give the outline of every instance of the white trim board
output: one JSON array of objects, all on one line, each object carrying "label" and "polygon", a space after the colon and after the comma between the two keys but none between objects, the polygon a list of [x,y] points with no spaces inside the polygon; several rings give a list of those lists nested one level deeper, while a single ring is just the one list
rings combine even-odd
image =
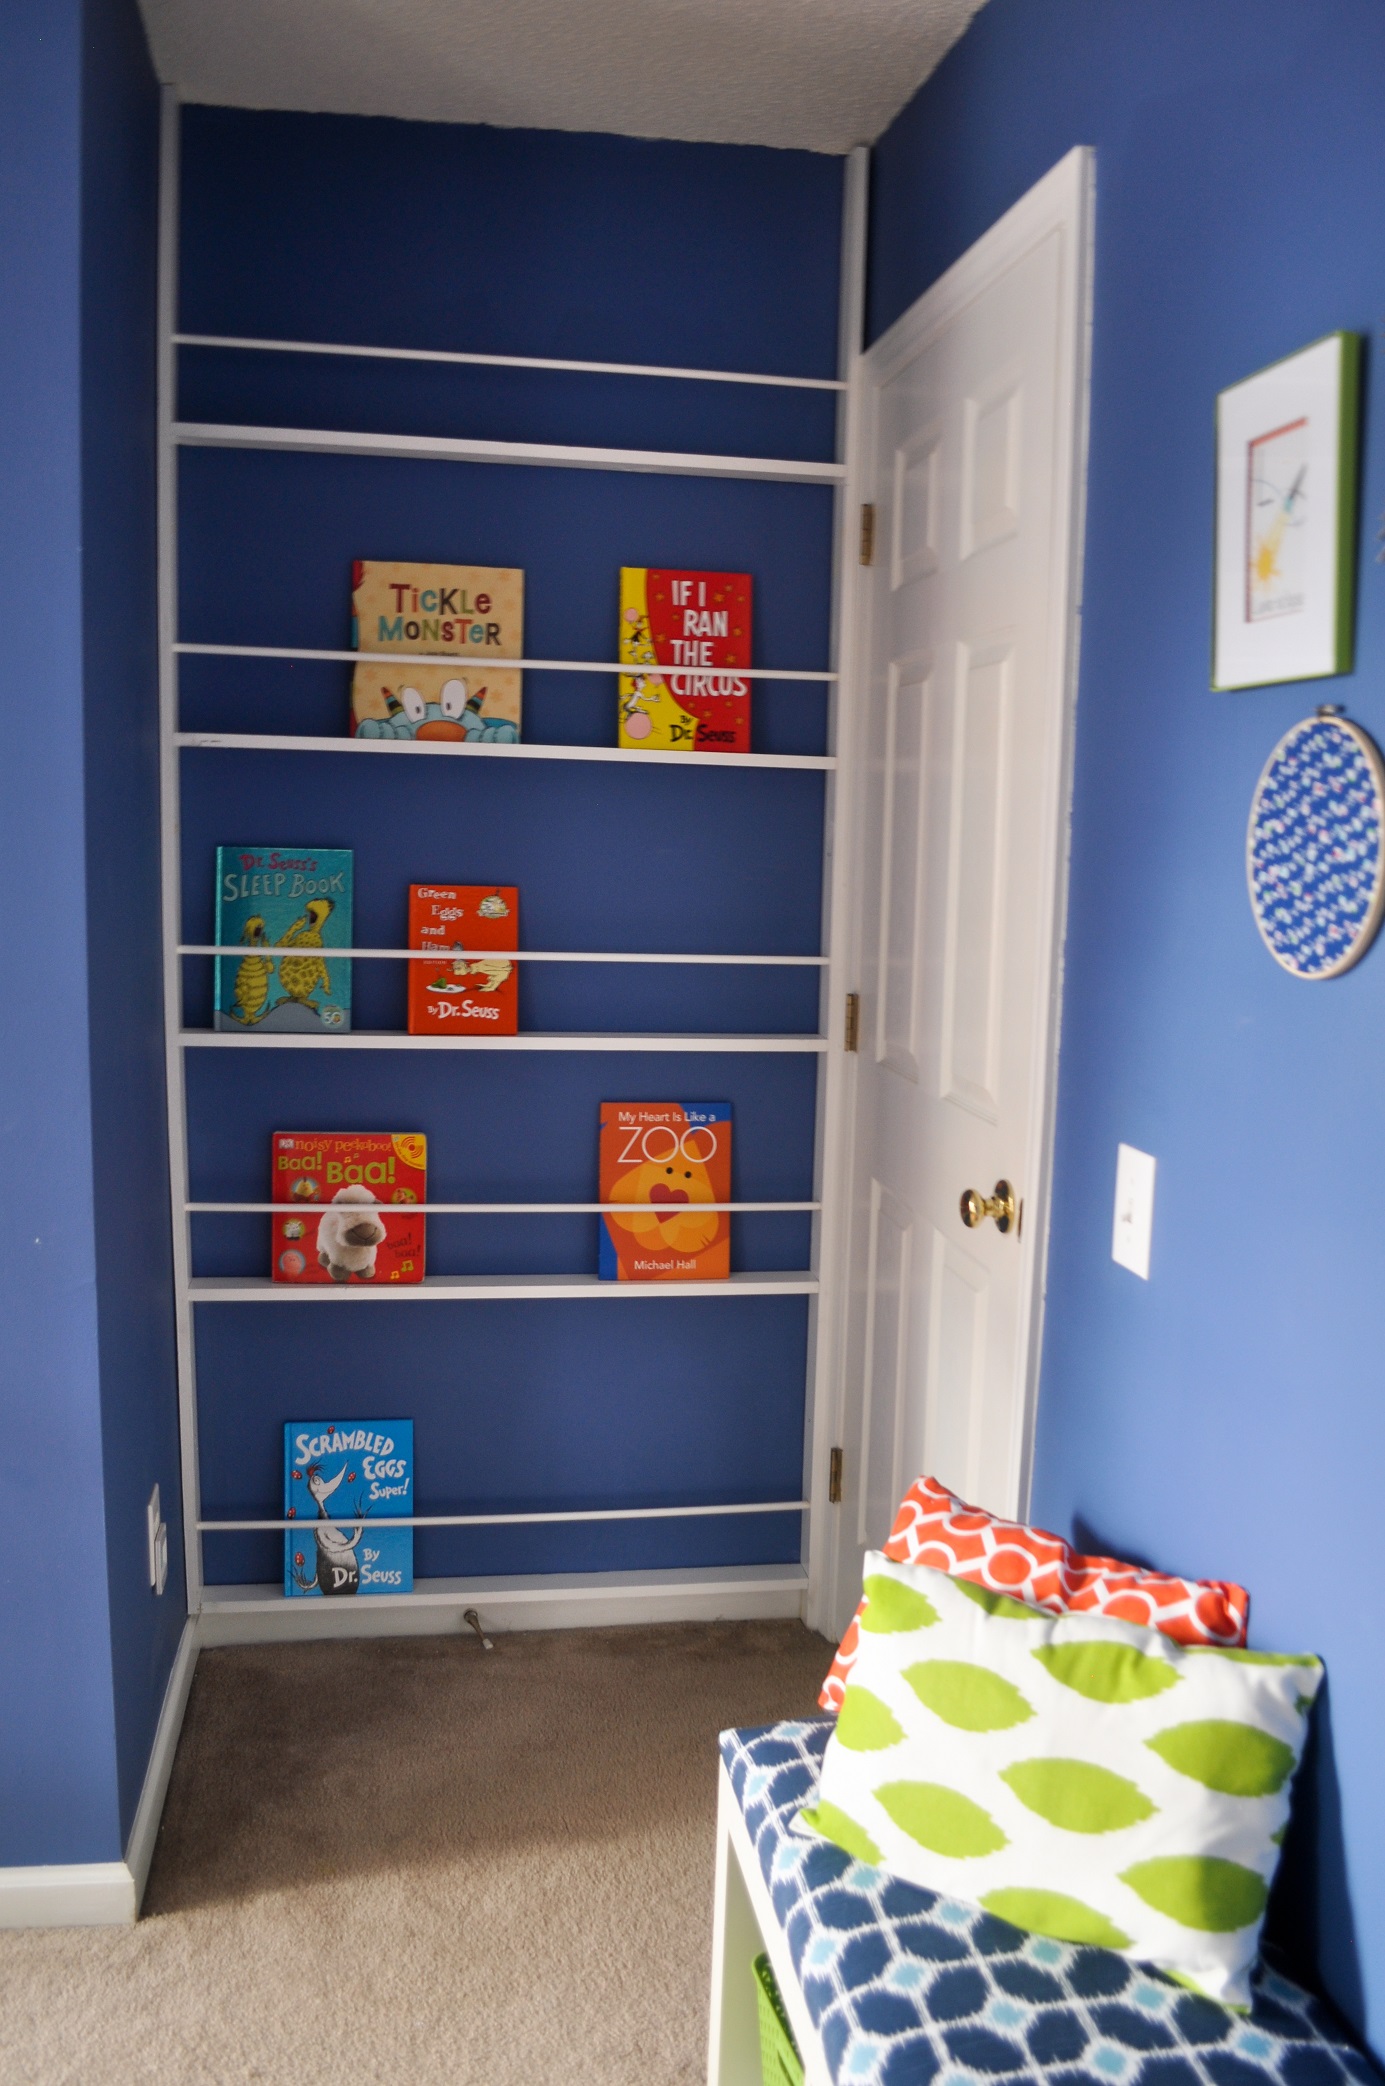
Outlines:
[{"label": "white trim board", "polygon": [[10,1929],[134,1924],[143,1897],[197,1657],[198,1629],[194,1619],[188,1618],[173,1662],[124,1861],[0,1867],[0,1928]]},{"label": "white trim board", "polygon": [[475,1606],[484,1627],[492,1633],[664,1622],[800,1618],[807,1575],[797,1563],[756,1567],[721,1567],[420,1580],[413,1594],[328,1603],[320,1600],[285,1600],[280,1586],[206,1586],[199,1626],[201,1646],[434,1634],[465,1634],[460,1611]]},{"label": "white trim board", "polygon": [[196,1619],[186,1618],[170,1674],[139,1801],[127,1843],[125,1865],[132,1877],[135,1895],[135,1914],[142,1903],[198,1655],[199,1635]]}]

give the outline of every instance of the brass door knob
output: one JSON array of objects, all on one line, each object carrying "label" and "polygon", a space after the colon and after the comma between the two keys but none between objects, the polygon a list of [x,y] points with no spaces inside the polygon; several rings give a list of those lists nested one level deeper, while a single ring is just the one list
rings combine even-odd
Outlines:
[{"label": "brass door knob", "polygon": [[1002,1179],[996,1182],[993,1196],[985,1197],[973,1189],[965,1190],[960,1199],[960,1212],[962,1221],[967,1228],[975,1228],[987,1218],[993,1218],[1000,1233],[1007,1233],[1016,1217],[1016,1202],[1013,1188],[1008,1181]]}]

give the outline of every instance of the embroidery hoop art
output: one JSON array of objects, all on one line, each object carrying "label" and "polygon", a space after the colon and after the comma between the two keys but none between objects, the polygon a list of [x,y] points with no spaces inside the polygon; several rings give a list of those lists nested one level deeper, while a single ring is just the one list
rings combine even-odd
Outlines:
[{"label": "embroidery hoop art", "polygon": [[1247,830],[1246,865],[1250,903],[1258,930],[1273,959],[1292,976],[1311,982],[1337,977],[1358,963],[1371,945],[1385,912],[1385,759],[1365,730],[1326,705],[1293,726],[1276,744],[1257,782]]}]

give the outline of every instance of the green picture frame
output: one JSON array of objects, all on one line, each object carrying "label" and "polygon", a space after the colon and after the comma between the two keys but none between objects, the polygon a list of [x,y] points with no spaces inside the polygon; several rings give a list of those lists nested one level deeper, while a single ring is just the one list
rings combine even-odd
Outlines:
[{"label": "green picture frame", "polygon": [[1362,340],[1355,332],[1337,331],[1225,388],[1216,401],[1212,688],[1222,691],[1334,676],[1352,671],[1354,655]]}]

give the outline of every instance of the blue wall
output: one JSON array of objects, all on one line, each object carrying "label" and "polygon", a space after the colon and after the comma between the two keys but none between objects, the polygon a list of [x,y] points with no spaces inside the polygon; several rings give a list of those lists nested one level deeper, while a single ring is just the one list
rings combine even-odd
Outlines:
[{"label": "blue wall", "polygon": [[0,1863],[109,1859],[119,1856],[102,1474],[84,920],[85,900],[81,518],[80,159],[82,10],[75,0],[32,0],[0,11],[0,415],[5,495],[0,501],[0,596],[6,640],[0,659],[9,744],[0,771],[0,820],[12,887],[42,898],[7,908],[10,943],[0,979],[0,1152],[11,1189],[0,1215],[0,1319],[5,1346],[0,1391],[7,1451],[7,1531],[0,1559],[0,1610],[5,1682],[0,1692]]},{"label": "blue wall", "polygon": [[[1385,742],[1385,583],[1370,541],[1385,494],[1385,432],[1371,407],[1385,276],[1377,228],[1385,208],[1385,11],[1373,0],[993,0],[884,138],[876,160],[870,322],[877,333],[1074,143],[1097,148],[1097,262],[1086,578],[1054,1213],[1033,1511],[1037,1519],[1173,1569],[1238,1578],[1252,1590],[1252,1642],[1323,1653],[1330,1680],[1274,1914],[1282,1939],[1360,2028],[1385,2041],[1385,1789],[1378,1744],[1385,1713],[1385,1637],[1374,1592],[1385,1436],[1385,1199],[1385,945],[1324,991],[1279,972],[1258,941],[1245,896],[1244,831],[1254,780],[1278,734],[1322,699],[1336,699]],[[1208,693],[1213,398],[1227,384],[1336,327],[1360,330],[1370,343],[1357,671],[1341,680],[1232,695]],[[1146,1287],[1108,1257],[1117,1141],[1148,1149],[1160,1162],[1151,1279]]]},{"label": "blue wall", "polygon": [[[159,876],[156,500],[156,371],[159,96],[135,0],[87,0],[84,38],[82,180],[83,613],[89,1023],[95,1233],[109,1591],[122,1838],[129,1832],[185,1611],[182,1550],[162,1019]],[[145,1504],[157,1480],[170,1540],[168,1591],[157,1600],[148,1584]]]},{"label": "blue wall", "polygon": [[[8,745],[0,773],[0,818],[12,894],[0,997],[0,1163],[11,1186],[0,1223],[0,1419],[7,1447],[5,1540],[0,1556],[0,1865],[118,1859],[125,1843],[182,1612],[178,1587],[157,1604],[145,1583],[141,1502],[157,1477],[177,1512],[166,1231],[148,1212],[161,1206],[163,1111],[147,1036],[158,1032],[158,976],[146,914],[156,825],[147,758],[153,735],[152,392],[153,87],[134,0],[15,0],[0,13],[0,610],[7,638],[0,662]],[[93,1218],[94,1191],[114,1180],[124,1204]],[[124,957],[99,949],[98,937],[120,933]]]},{"label": "blue wall", "polygon": [[[834,376],[842,163],[808,154],[195,107],[184,111],[181,326],[188,331]],[[807,1299],[664,1298],[358,1310],[198,1307],[198,1372],[204,1503],[210,1516],[279,1513],[284,1420],[397,1412],[415,1419],[420,1513],[784,1499],[801,1496]],[[539,948],[816,952],[820,933],[822,774],[718,766],[347,760],[332,755],[187,753],[183,762],[184,927],[188,941],[211,939],[214,847],[231,841],[350,846],[356,851],[356,938],[366,946],[403,946],[409,882],[494,879],[519,885],[522,945]],[[192,640],[334,648],[347,641],[353,558],[409,558],[523,566],[530,656],[612,658],[622,564],[748,570],[755,579],[755,664],[814,670],[828,665],[832,503],[826,488],[565,470],[191,449],[181,459],[180,628]],[[403,1054],[189,1052],[190,1163],[196,1199],[254,1199],[266,1193],[272,1129],[409,1128],[427,1132],[434,1199],[594,1200],[599,1102],[619,1098],[730,1099],[735,1112],[733,1195],[751,1200],[811,1197],[816,1061],[811,1055]],[[194,349],[180,357],[182,417],[830,459],[834,394]],[[818,973],[535,966],[521,973],[521,1025],[540,1030],[815,1032]],[[421,1574],[767,1562],[799,1557],[797,1516],[419,1535]],[[339,734],[348,724],[348,667],[188,660],[181,678],[186,728]],[[566,1272],[595,1269],[596,1219],[429,1220],[432,1272]],[[525,675],[526,740],[614,745],[614,677]],[[756,687],[757,750],[822,752],[827,720],[820,686]],[[806,1265],[807,1220],[764,1215],[735,1221],[732,1265],[753,1271]],[[268,1224],[247,1218],[198,1220],[198,1272],[266,1273]],[[281,1545],[265,1536],[211,1538],[205,1563],[211,1581],[276,1580]],[[403,1030],[403,965],[363,964],[353,992],[357,1027]],[[210,964],[187,965],[187,1021],[209,1022]]]}]

